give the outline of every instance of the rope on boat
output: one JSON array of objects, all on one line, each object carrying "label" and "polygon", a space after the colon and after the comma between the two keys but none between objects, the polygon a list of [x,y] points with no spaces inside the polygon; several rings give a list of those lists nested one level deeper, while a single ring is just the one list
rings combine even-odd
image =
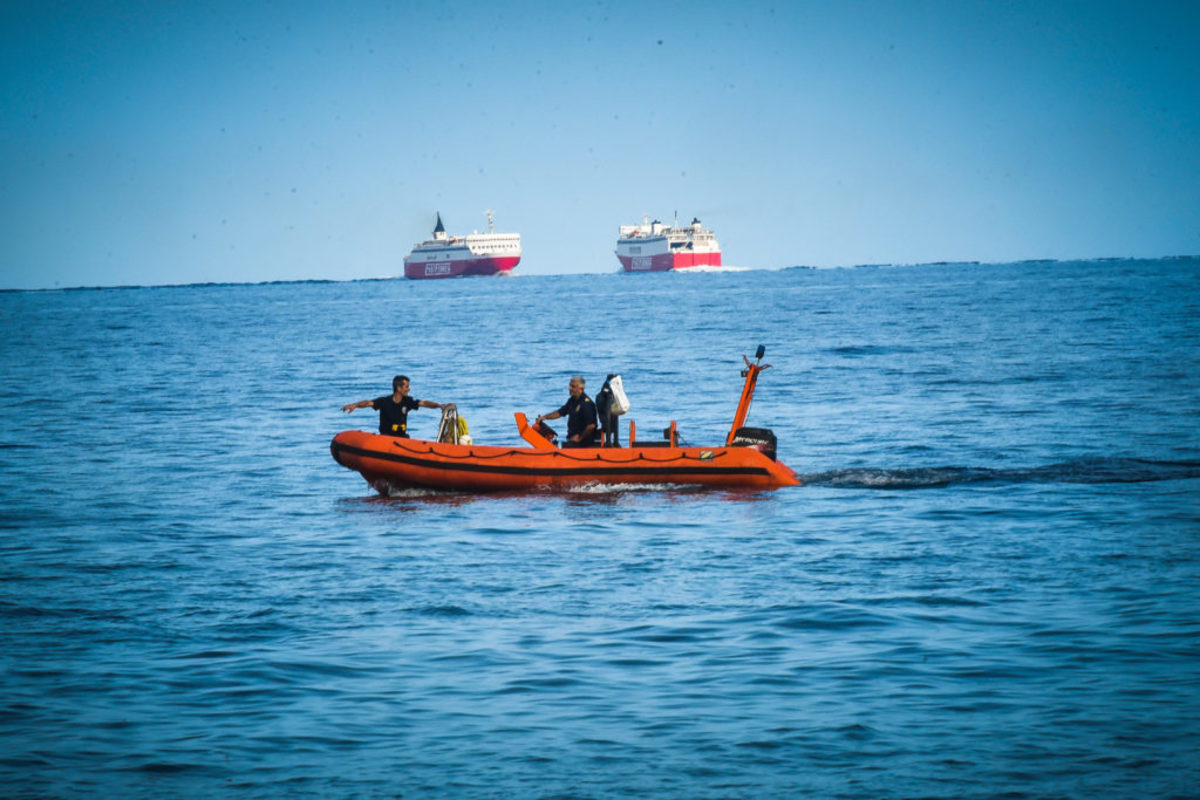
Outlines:
[{"label": "rope on boat", "polygon": [[682,460],[690,460],[700,462],[709,462],[726,452],[724,448],[704,452],[712,453],[707,457],[682,454],[661,459],[650,458],[644,453],[638,452],[635,458],[621,460],[604,458],[597,456],[576,456],[561,450],[542,450],[531,452],[521,449],[511,449],[491,455],[483,455],[470,452],[462,457],[444,453],[436,453],[431,444],[423,451],[405,444],[398,440],[393,440],[393,446],[415,453],[435,454],[443,458],[455,460],[491,460],[516,456],[543,456],[548,455],[567,459],[580,463],[596,463],[616,465],[632,464],[638,461],[653,463],[666,463]]}]

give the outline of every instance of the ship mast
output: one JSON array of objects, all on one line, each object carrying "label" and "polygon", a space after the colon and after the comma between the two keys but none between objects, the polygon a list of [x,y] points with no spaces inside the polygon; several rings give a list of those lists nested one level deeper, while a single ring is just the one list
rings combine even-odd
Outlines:
[{"label": "ship mast", "polygon": [[494,233],[494,224],[493,213],[491,210],[487,210],[484,212],[488,220],[489,229],[489,233]]}]

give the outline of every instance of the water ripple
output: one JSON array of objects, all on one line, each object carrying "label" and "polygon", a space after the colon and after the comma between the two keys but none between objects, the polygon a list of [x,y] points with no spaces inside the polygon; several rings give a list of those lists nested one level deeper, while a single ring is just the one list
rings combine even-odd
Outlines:
[{"label": "water ripple", "polygon": [[[1200,274],[1193,263],[1102,262],[657,276],[528,276],[515,281],[313,283],[0,294],[9,334],[0,343],[0,647],[0,783],[10,797],[762,798],[1189,797],[1200,782],[1200,676],[1198,371]],[[410,373],[418,396],[459,404],[477,441],[517,443],[512,411],[542,411],[561,401],[566,376],[622,371],[639,429],[659,430],[677,418],[694,443],[723,441],[737,398],[742,351],[761,341],[774,367],[761,377],[750,421],[777,432],[780,458],[805,476],[805,487],[777,492],[713,492],[664,487],[590,487],[582,491],[491,495],[419,492],[383,496],[328,458],[328,438],[343,425],[371,427],[371,416],[341,414],[340,405],[385,391],[391,374]],[[398,353],[370,336],[345,336],[346,315],[414,330]],[[603,337],[593,315],[528,314],[530,298],[552,296],[604,311]],[[417,410],[410,419],[418,436],[431,432],[437,413]]]}]

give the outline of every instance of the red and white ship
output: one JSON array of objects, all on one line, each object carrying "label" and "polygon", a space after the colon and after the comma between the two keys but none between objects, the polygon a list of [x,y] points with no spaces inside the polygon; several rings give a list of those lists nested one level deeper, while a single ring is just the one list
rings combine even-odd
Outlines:
[{"label": "red and white ship", "polygon": [[463,237],[447,235],[439,211],[432,237],[414,246],[404,260],[405,277],[412,279],[448,278],[470,275],[485,275],[508,274],[519,262],[522,254],[520,233],[494,233],[493,212],[487,210],[488,233],[474,232]]},{"label": "red and white ship", "polygon": [[667,226],[657,220],[649,223],[647,215],[641,225],[620,225],[616,254],[626,272],[660,271],[698,267],[720,267],[722,263],[721,249],[714,233],[694,218],[690,226],[680,227],[677,220],[674,226]]}]

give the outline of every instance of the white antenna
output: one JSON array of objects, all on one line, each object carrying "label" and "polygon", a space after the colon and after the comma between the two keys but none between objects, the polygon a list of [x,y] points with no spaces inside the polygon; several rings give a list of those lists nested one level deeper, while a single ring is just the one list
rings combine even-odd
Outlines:
[{"label": "white antenna", "polygon": [[494,226],[493,213],[491,210],[487,210],[484,212],[488,220],[489,228],[489,233],[494,232]]}]

